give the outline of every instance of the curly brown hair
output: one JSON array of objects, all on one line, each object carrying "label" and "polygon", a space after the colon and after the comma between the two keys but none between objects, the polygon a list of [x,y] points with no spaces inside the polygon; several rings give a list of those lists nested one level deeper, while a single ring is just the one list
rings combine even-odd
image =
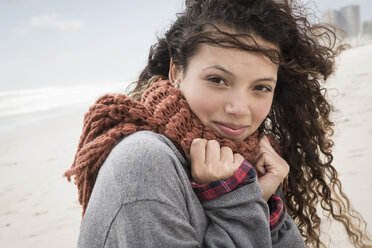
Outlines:
[{"label": "curly brown hair", "polygon": [[[176,66],[186,70],[188,61],[197,50],[199,44],[203,43],[223,47],[263,53],[274,62],[279,64],[278,79],[271,111],[263,125],[260,127],[260,131],[274,134],[280,144],[283,158],[290,164],[290,173],[283,187],[288,211],[295,221],[308,246],[325,247],[321,239],[321,220],[318,205],[329,214],[329,216],[343,224],[351,242],[357,247],[371,247],[366,243],[371,241],[366,232],[366,223],[357,211],[352,209],[347,196],[343,193],[336,169],[332,165],[333,156],[332,152],[333,142],[330,138],[333,134],[333,123],[330,119],[332,107],[326,98],[326,89],[322,86],[335,69],[335,58],[342,49],[335,45],[336,37],[334,31],[326,25],[310,23],[310,11],[295,1],[261,0],[186,0],[186,11],[178,14],[177,19],[165,34],[155,45],[151,47],[147,65],[140,75],[135,87],[130,93],[133,98],[139,99],[143,91],[157,78],[167,78],[171,58]],[[253,40],[257,37],[277,45],[280,49],[279,53],[259,47],[257,43],[253,45],[248,45],[240,39],[248,37]],[[226,29],[234,31],[227,33]]]}]

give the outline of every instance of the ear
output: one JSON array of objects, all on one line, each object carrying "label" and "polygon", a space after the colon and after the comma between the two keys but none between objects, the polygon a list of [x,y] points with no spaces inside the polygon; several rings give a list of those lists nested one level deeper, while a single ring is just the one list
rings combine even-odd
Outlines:
[{"label": "ear", "polygon": [[170,64],[170,65],[168,77],[171,83],[179,85],[179,84],[181,77],[182,73],[181,69],[176,66],[173,62],[173,60],[171,57]]}]

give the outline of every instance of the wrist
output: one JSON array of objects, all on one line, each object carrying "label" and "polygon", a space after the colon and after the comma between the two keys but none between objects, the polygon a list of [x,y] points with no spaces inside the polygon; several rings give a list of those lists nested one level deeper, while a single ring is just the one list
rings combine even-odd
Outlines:
[{"label": "wrist", "polygon": [[274,194],[281,183],[282,181],[279,179],[274,177],[270,177],[266,175],[258,179],[259,184],[263,192],[262,198],[267,202],[272,195]]},{"label": "wrist", "polygon": [[198,184],[194,181],[191,181],[191,185],[193,189],[200,201],[210,200],[230,192],[245,185],[250,184],[256,181],[256,173],[252,165],[248,161],[244,160],[239,167],[231,177],[225,180],[220,180],[207,184],[201,184],[203,185]]}]

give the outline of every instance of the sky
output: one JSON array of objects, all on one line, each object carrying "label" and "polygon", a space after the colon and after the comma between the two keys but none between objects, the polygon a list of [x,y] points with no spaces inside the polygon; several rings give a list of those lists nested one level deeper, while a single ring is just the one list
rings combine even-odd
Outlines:
[{"label": "sky", "polygon": [[[182,11],[184,4],[184,0],[138,0],[134,1],[120,0],[101,1],[95,0],[66,0],[62,1],[52,0],[0,0],[0,91],[82,84],[100,84],[116,82],[131,82],[137,78],[141,69],[145,66],[150,46],[156,42],[156,35],[161,36],[176,18],[176,13]],[[320,12],[329,9],[337,9],[343,6],[354,4],[361,6],[361,20],[372,19],[372,0],[315,0]]]}]

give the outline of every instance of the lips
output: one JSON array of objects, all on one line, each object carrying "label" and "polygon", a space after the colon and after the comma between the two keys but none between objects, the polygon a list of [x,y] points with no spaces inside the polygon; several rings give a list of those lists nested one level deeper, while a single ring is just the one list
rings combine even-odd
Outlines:
[{"label": "lips", "polygon": [[229,123],[215,122],[213,123],[216,125],[217,129],[228,137],[235,138],[241,135],[247,130],[248,126],[246,125],[238,125]]}]

